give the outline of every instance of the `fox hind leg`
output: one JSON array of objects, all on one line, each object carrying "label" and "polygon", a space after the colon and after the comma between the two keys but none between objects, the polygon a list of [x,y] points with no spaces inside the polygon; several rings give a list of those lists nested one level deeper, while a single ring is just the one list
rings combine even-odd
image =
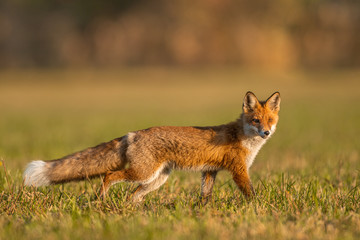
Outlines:
[{"label": "fox hind leg", "polygon": [[139,194],[141,193],[144,195],[149,192],[161,186],[166,180],[170,172],[169,168],[161,166],[154,168],[157,170],[152,171],[139,171],[134,168],[130,168],[111,172],[107,173],[103,181],[102,186],[100,191],[100,195],[104,198],[107,192],[112,185],[122,181],[135,182],[139,182],[142,186],[139,190]]},{"label": "fox hind leg", "polygon": [[107,192],[112,185],[119,182],[124,181],[136,181],[139,179],[138,178],[135,171],[132,169],[125,169],[121,170],[112,172],[108,172],[105,177],[102,184],[100,191],[100,196],[104,198],[105,197]]},{"label": "fox hind leg", "polygon": [[142,184],[140,184],[132,194],[131,197],[133,202],[138,202],[142,201],[144,196],[160,187],[165,183],[169,176],[171,171],[167,168],[166,168],[159,174],[157,178],[156,178],[152,181],[148,183]]}]

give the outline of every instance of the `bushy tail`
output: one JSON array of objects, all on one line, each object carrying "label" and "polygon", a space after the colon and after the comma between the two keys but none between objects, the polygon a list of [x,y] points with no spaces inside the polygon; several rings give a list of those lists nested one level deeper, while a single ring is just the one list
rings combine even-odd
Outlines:
[{"label": "bushy tail", "polygon": [[38,187],[39,186],[62,183],[71,181],[82,180],[88,178],[96,177],[109,171],[123,168],[126,163],[126,159],[125,154],[127,146],[126,137],[121,137],[106,143],[103,143],[97,146],[90,148],[84,150],[59,159],[48,161],[43,161],[39,160],[29,163],[23,175],[25,185]]}]

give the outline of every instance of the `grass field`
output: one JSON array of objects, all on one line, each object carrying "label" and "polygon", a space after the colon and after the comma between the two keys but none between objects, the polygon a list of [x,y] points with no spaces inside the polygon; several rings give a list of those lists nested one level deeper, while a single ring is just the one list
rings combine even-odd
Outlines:
[{"label": "grass field", "polygon": [[[360,71],[270,73],[258,73],[233,69],[194,70],[184,69],[133,69],[117,70],[39,71],[30,70],[19,72],[12,70],[0,72],[0,156],[2,163],[0,170],[0,239],[232,239],[360,239],[360,81]],[[22,183],[22,171],[31,159],[54,159],[125,134],[129,131],[157,125],[215,125],[232,121],[240,115],[243,96],[249,90],[253,90],[262,100],[278,89],[281,93],[282,103],[277,132],[262,149],[250,171],[251,177],[257,193],[257,198],[247,203],[227,172],[221,172],[215,185],[213,199],[207,206],[197,205],[200,189],[200,173],[174,172],[164,186],[147,196],[142,204],[134,204],[125,200],[135,185],[124,183],[113,186],[109,196],[104,202],[95,197],[100,184],[99,179],[84,182],[64,184],[37,189],[24,187]]]}]

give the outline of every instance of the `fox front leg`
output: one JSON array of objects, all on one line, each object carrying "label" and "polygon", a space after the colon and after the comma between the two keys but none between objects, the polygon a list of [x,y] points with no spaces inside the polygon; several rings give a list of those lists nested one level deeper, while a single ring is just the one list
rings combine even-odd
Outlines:
[{"label": "fox front leg", "polygon": [[233,179],[235,183],[236,183],[238,187],[242,192],[248,200],[254,197],[255,197],[256,194],[253,187],[249,176],[246,170],[244,170],[239,173],[233,173]]},{"label": "fox front leg", "polygon": [[207,204],[210,199],[211,201],[213,187],[214,185],[217,173],[217,171],[204,171],[206,172],[202,172],[202,177],[201,192],[201,196],[200,201],[202,205],[206,205]]}]

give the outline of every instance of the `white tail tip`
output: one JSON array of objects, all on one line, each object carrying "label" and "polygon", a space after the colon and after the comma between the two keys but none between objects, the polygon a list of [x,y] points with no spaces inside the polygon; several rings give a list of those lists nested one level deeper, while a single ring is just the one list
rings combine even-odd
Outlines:
[{"label": "white tail tip", "polygon": [[46,166],[46,162],[39,160],[35,161],[33,161],[27,165],[27,167],[25,171],[24,172],[23,177],[25,185],[30,186],[34,186],[36,187],[48,185],[50,184],[50,181],[46,173],[47,169]]}]

